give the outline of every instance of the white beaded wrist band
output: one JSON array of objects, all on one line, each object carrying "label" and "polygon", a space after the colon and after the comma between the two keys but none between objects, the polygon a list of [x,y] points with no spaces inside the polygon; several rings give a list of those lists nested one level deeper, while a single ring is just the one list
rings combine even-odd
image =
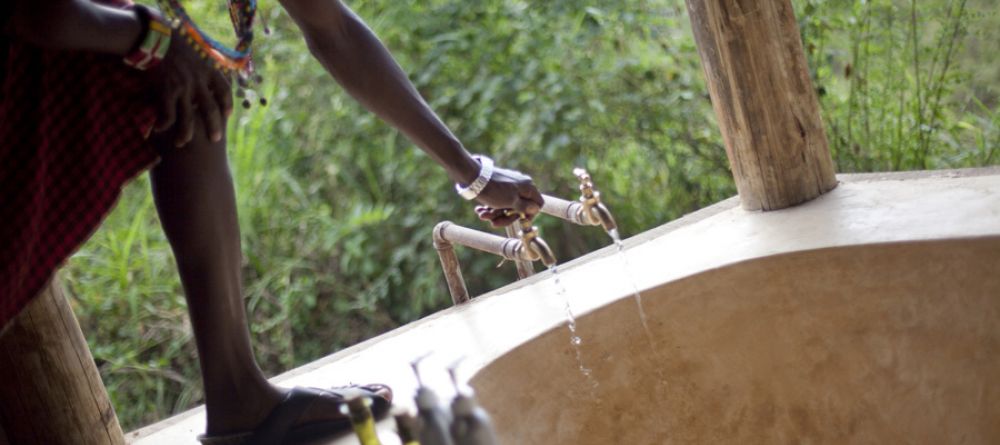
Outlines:
[{"label": "white beaded wrist band", "polygon": [[455,185],[457,193],[463,198],[467,200],[471,200],[476,198],[488,184],[492,177],[494,169],[494,163],[492,159],[488,157],[480,155],[475,155],[474,158],[480,163],[481,167],[478,177],[468,186],[464,187],[457,183]]}]

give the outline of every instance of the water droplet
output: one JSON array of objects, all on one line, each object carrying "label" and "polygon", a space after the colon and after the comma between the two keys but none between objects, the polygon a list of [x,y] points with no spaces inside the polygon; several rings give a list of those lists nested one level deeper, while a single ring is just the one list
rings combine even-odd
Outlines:
[{"label": "water droplet", "polygon": [[[566,324],[570,334],[570,343],[574,350],[577,363],[580,371],[587,381],[592,391],[600,385],[593,376],[590,369],[584,366],[581,347],[582,339],[577,333],[576,321],[566,294],[566,289],[561,282],[557,267],[554,265],[549,267],[553,275],[553,283],[555,287],[556,294],[562,296],[565,304]],[[591,395],[596,398],[596,392]]]},{"label": "water droplet", "polygon": [[617,228],[607,231],[608,234],[612,239],[619,252],[624,252],[624,246]]},{"label": "water droplet", "polygon": [[617,228],[614,228],[607,231],[609,235],[616,244],[620,244],[621,240],[619,232]]}]

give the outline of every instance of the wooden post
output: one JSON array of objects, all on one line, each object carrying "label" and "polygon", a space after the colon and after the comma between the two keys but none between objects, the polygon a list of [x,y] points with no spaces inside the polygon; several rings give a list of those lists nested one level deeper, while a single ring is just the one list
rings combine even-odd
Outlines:
[{"label": "wooden post", "polygon": [[65,297],[61,285],[54,277],[45,290],[24,309],[0,338],[0,430],[11,444],[38,444],[125,445],[123,434],[79,325]]},{"label": "wooden post", "polygon": [[719,122],[736,185],[744,208],[750,210],[773,210],[792,206],[814,198],[834,188],[837,183],[816,97],[811,83],[799,33],[790,0],[686,0],[687,6],[713,106]]}]

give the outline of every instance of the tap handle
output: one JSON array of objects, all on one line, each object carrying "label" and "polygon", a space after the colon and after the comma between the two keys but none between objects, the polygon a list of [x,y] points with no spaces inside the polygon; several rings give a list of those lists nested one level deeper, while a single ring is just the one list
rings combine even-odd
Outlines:
[{"label": "tap handle", "polygon": [[533,220],[523,213],[520,213],[518,221],[520,228],[518,235],[521,240],[523,248],[532,253],[532,260],[541,260],[544,265],[548,267],[555,265],[556,261],[554,254],[542,238],[538,236],[537,228],[533,227]]},{"label": "tap handle", "polygon": [[535,230],[532,219],[528,217],[525,213],[518,213],[518,222],[520,226],[522,232],[532,232]]},{"label": "tap handle", "polygon": [[600,200],[600,192],[594,189],[594,185],[591,177],[587,171],[578,167],[573,170],[574,175],[580,180],[580,185],[581,195],[580,200],[583,205],[581,212],[581,219],[587,221],[591,224],[603,226],[606,231],[617,230],[617,225],[613,217],[608,209]]},{"label": "tap handle", "polygon": [[505,209],[505,215],[517,215],[518,219],[517,221],[519,228],[516,235],[527,243],[532,238],[537,235],[536,234],[532,219],[527,214],[510,209]]},{"label": "tap handle", "polygon": [[530,240],[536,236],[535,230],[532,219],[522,212],[519,212],[512,209],[504,209],[503,211],[505,216],[517,215],[517,223],[519,228],[515,232],[517,233],[508,232],[509,236],[515,235],[527,244]]},{"label": "tap handle", "polygon": [[593,188],[593,183],[590,175],[585,169],[578,167],[573,169],[574,175],[579,179],[580,183],[579,188],[582,194],[581,201],[588,201],[597,197]]}]

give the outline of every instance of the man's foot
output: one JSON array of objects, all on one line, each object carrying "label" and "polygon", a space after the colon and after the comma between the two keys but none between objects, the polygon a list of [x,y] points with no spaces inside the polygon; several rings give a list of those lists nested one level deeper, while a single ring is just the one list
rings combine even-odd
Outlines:
[{"label": "man's foot", "polygon": [[231,429],[222,434],[212,433],[198,437],[206,445],[252,444],[259,443],[275,444],[290,442],[349,430],[351,426],[349,417],[341,412],[341,407],[345,404],[347,399],[358,396],[366,396],[372,399],[372,413],[377,418],[383,416],[388,412],[392,397],[391,391],[386,385],[373,384],[326,389],[297,387],[290,389],[275,388],[281,392],[281,398],[252,425],[241,429]]}]

